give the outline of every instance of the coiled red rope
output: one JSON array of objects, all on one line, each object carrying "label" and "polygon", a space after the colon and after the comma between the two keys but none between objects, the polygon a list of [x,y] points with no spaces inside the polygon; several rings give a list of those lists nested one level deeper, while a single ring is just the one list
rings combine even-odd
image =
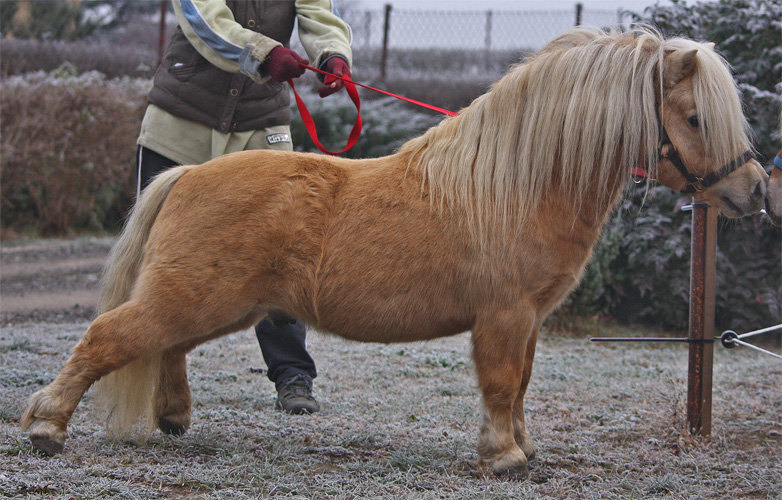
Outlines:
[{"label": "coiled red rope", "polygon": [[414,104],[449,116],[457,116],[455,112],[380,89],[354,81],[346,77],[336,75],[305,64],[299,63],[303,68],[343,81],[348,95],[356,107],[357,116],[348,138],[346,146],[341,151],[335,152],[324,147],[318,139],[316,127],[311,115],[296,89],[292,79],[287,82],[292,88],[303,123],[313,141],[320,151],[332,155],[341,155],[353,147],[360,136],[362,128],[362,121],[360,111],[360,99],[356,86],[358,86]]}]

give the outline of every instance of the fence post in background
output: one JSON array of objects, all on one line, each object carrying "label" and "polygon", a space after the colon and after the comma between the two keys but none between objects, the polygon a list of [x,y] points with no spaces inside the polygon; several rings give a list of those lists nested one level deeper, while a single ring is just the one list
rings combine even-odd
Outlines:
[{"label": "fence post in background", "polygon": [[389,35],[390,27],[390,21],[392,6],[391,4],[385,4],[384,9],[383,43],[382,47],[380,75],[381,81],[385,81],[386,77],[386,73],[388,52]]},{"label": "fence post in background", "polygon": [[690,302],[687,418],[690,432],[696,435],[709,436],[711,432],[713,345],[714,336],[716,253],[717,211],[706,203],[693,203],[692,222]]},{"label": "fence post in background", "polygon": [[166,15],[168,8],[168,1],[164,0],[161,0],[160,5],[160,18],[159,35],[158,58],[158,67],[162,61],[163,56],[165,47],[166,29]]},{"label": "fence post in background", "polygon": [[488,72],[490,69],[491,52],[492,30],[492,17],[493,15],[492,10],[487,10],[486,15],[485,38],[485,68]]},{"label": "fence post in background", "polygon": [[580,26],[582,22],[582,18],[583,4],[581,3],[576,3],[575,8],[575,26]]},{"label": "fence post in background", "polygon": [[371,45],[371,36],[372,30],[371,32],[372,11],[366,11],[365,14],[364,29],[365,27],[365,37],[364,46],[365,50],[369,49]]}]

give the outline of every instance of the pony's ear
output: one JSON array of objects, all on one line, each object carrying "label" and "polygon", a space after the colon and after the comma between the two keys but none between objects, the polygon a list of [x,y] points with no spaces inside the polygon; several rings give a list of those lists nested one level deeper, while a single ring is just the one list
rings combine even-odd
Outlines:
[{"label": "pony's ear", "polygon": [[704,43],[708,49],[713,50],[715,46],[715,43],[711,42]]},{"label": "pony's ear", "polygon": [[672,87],[680,81],[694,73],[696,60],[697,49],[691,49],[687,50],[682,49],[675,50],[666,54],[664,60],[663,79],[665,87]]}]

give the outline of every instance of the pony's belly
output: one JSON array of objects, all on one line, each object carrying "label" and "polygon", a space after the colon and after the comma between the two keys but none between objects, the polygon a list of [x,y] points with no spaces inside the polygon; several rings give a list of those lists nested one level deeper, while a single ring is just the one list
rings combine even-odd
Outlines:
[{"label": "pony's belly", "polygon": [[315,316],[319,328],[353,340],[388,342],[400,342],[429,339],[456,334],[472,328],[472,320],[468,312],[470,304],[462,287],[432,269],[426,274],[412,266],[399,266],[389,261],[366,270],[357,265],[351,273],[330,274],[330,279],[324,280],[318,289]]},{"label": "pony's belly", "polygon": [[330,311],[322,315],[318,322],[318,329],[327,332],[355,341],[391,343],[424,340],[453,335],[469,330],[473,324],[463,318],[446,318],[434,311],[430,313],[392,308],[381,310],[376,307],[358,307],[350,308],[346,311]]}]

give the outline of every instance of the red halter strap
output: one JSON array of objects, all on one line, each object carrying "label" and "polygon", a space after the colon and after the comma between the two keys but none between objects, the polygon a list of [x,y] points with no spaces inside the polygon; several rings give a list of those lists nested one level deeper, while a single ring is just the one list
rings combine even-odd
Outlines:
[{"label": "red halter strap", "polygon": [[649,179],[650,177],[649,173],[644,169],[642,168],[636,167],[632,169],[631,170],[631,175],[636,178]]}]

